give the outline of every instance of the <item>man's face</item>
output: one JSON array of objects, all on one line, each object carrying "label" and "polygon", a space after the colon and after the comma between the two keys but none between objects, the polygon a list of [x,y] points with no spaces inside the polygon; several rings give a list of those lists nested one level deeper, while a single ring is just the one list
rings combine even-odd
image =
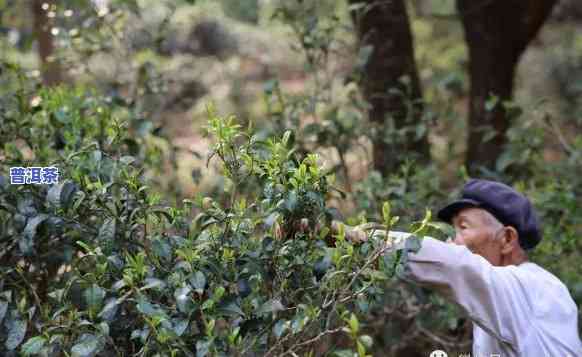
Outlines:
[{"label": "man's face", "polygon": [[454,243],[460,245],[464,245],[472,252],[480,255],[489,261],[493,265],[500,265],[501,257],[501,239],[497,239],[496,234],[502,226],[496,227],[495,222],[488,218],[487,212],[479,208],[466,208],[459,211],[453,218],[452,222],[456,232]]}]

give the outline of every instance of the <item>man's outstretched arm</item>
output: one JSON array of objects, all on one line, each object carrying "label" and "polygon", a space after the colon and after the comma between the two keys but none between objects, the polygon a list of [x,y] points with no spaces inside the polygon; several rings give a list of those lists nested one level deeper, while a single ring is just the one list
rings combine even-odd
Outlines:
[{"label": "man's outstretched arm", "polygon": [[532,327],[531,320],[530,305],[522,286],[515,276],[509,271],[510,267],[501,268],[492,266],[485,258],[473,253],[463,246],[445,243],[430,237],[425,237],[422,241],[422,248],[416,253],[409,253],[407,263],[402,278],[418,283],[438,291],[463,308],[474,322],[497,339],[517,348],[517,341],[519,336],[525,336],[529,331],[528,327]]},{"label": "man's outstretched arm", "polygon": [[[419,252],[409,252],[404,272],[400,277],[404,279],[430,288],[441,293],[448,298],[459,305],[468,313],[469,317],[483,329],[499,340],[517,349],[517,336],[524,336],[529,331],[531,311],[530,304],[518,280],[509,270],[514,268],[504,268],[494,267],[484,258],[471,252],[466,247],[442,242],[431,237],[424,237]],[[405,242],[410,233],[390,231],[386,243],[391,245],[393,249],[402,249],[406,246]],[[355,242],[366,240],[367,235],[364,229],[356,227],[346,230],[346,237]],[[386,236],[385,231],[376,230],[375,234]]]}]

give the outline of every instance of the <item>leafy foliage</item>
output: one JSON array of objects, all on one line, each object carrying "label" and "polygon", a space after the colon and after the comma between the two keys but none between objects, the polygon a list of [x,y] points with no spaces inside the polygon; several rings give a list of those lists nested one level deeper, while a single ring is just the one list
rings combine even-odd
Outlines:
[{"label": "leafy foliage", "polygon": [[[251,355],[309,351],[324,335],[345,334],[353,341],[343,347],[355,349],[360,357],[368,352],[372,338],[363,335],[358,322],[367,305],[382,294],[382,285],[392,276],[403,254],[387,255],[384,237],[375,235],[359,246],[346,239],[346,229],[342,224],[331,226],[333,216],[326,204],[330,184],[315,155],[297,156],[290,141],[292,132],[263,141],[251,132],[241,130],[233,117],[221,118],[210,106],[207,132],[216,139],[213,152],[231,183],[229,200],[222,205],[209,197],[183,201],[181,207],[166,206],[145,181],[148,168],[157,165],[158,148],[145,136],[127,129],[131,119],[122,114],[132,111],[84,89],[63,87],[35,92],[19,88],[7,97],[9,105],[2,119],[2,173],[11,166],[50,165],[60,167],[61,183],[47,187],[39,185],[10,185],[3,175],[0,199],[0,236],[1,268],[0,304],[3,354],[95,356],[100,355]],[[251,179],[261,190],[239,191],[242,183]],[[390,212],[385,209],[386,220],[391,223]]]}]

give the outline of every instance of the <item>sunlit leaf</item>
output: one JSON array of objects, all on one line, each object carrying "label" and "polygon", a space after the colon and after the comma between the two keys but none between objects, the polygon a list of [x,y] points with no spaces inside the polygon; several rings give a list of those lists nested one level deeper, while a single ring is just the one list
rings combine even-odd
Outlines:
[{"label": "sunlit leaf", "polygon": [[45,338],[41,336],[37,336],[30,339],[24,344],[23,345],[21,350],[24,355],[27,356],[38,354],[44,346],[46,342]]},{"label": "sunlit leaf", "polygon": [[102,349],[104,344],[102,340],[96,336],[91,334],[83,334],[77,341],[75,345],[71,348],[71,357],[95,357]]},{"label": "sunlit leaf", "polygon": [[9,320],[6,327],[8,332],[5,344],[6,349],[10,351],[16,349],[22,342],[26,334],[28,323],[27,321],[19,319],[12,319],[14,320]]}]

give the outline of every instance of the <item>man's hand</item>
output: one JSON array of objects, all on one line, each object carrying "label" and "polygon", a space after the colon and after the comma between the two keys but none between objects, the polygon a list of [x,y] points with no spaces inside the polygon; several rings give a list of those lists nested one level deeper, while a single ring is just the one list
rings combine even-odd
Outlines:
[{"label": "man's hand", "polygon": [[[366,242],[368,239],[369,232],[374,230],[379,231],[384,227],[379,224],[375,223],[367,223],[356,226],[350,226],[342,222],[333,220],[331,226],[331,231],[334,235],[339,233],[341,229],[340,228],[342,225],[345,233],[345,238],[355,244],[360,243]],[[383,231],[385,235],[385,231]]]},{"label": "man's hand", "polygon": [[362,224],[357,226],[349,226],[342,222],[333,220],[331,226],[331,231],[334,235],[339,233],[340,229],[340,225],[343,225],[345,234],[345,238],[355,244],[366,242],[369,236],[372,236],[385,239],[387,244],[392,245],[402,242],[410,235],[410,233],[404,232],[390,231],[387,233],[384,226],[378,223],[371,222]]}]

